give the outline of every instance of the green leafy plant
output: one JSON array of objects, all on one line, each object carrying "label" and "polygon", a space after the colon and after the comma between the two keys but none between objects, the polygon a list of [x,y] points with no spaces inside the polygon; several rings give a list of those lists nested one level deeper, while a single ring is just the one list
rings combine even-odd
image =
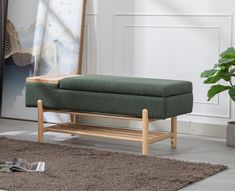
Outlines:
[{"label": "green leafy plant", "polygon": [[[208,99],[208,101],[212,99],[215,95],[228,90],[228,92],[232,100],[235,101],[235,85],[233,85],[232,80],[234,76],[235,78],[235,67],[234,69],[235,63],[235,49],[232,47],[226,50],[220,54],[220,58],[217,64],[215,64],[213,69],[207,70],[206,70],[200,74],[202,78],[206,78],[204,82],[206,84],[215,84],[217,85],[212,85],[209,90],[207,95]],[[220,85],[218,82],[221,80],[225,80],[228,84],[229,85]]]}]

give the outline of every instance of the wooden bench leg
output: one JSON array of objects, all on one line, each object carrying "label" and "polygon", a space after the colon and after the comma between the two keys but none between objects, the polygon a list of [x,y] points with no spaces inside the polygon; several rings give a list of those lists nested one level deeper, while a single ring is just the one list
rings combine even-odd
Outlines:
[{"label": "wooden bench leg", "polygon": [[172,117],[171,120],[171,134],[172,132],[171,141],[171,148],[174,148],[172,149],[176,148],[177,140],[177,117]]},{"label": "wooden bench leg", "polygon": [[70,122],[74,124],[76,123],[76,115],[74,114],[70,114]]},{"label": "wooden bench leg", "polygon": [[143,127],[142,132],[142,154],[144,155],[148,155],[149,153],[149,143],[148,138],[149,140],[149,125],[148,110],[146,109],[145,108],[142,112],[142,121],[143,125],[142,129]]},{"label": "wooden bench leg", "polygon": [[[76,122],[76,115],[74,114],[70,114],[70,123],[75,124],[76,124],[77,120]],[[71,136],[75,136],[77,135],[72,133]]]},{"label": "wooden bench leg", "polygon": [[42,100],[38,100],[37,104],[38,112],[38,142],[41,143],[43,142],[43,104]]}]

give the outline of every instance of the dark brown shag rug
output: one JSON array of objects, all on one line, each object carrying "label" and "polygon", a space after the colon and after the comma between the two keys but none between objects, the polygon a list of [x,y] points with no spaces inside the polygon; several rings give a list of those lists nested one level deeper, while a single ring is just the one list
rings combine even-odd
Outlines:
[{"label": "dark brown shag rug", "polygon": [[10,161],[15,157],[23,158],[31,162],[38,161],[42,161],[46,162],[46,171],[41,173],[27,173],[23,172],[13,173],[0,173],[0,189],[20,191],[77,191],[88,190],[105,191],[109,190],[116,191],[138,190],[155,191],[175,191],[195,182],[202,180],[226,169],[224,165],[215,165],[200,163],[196,163],[152,157],[148,157],[122,153],[103,151],[86,148],[81,148],[49,144],[40,144],[33,142],[13,140],[5,138],[0,138],[0,160],[5,160]]}]

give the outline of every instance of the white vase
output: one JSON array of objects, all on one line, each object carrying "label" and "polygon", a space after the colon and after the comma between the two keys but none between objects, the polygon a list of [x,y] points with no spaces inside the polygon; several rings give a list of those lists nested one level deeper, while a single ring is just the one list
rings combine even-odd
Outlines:
[{"label": "white vase", "polygon": [[232,122],[228,122],[226,132],[226,145],[229,146],[235,147],[235,121],[230,121]]}]

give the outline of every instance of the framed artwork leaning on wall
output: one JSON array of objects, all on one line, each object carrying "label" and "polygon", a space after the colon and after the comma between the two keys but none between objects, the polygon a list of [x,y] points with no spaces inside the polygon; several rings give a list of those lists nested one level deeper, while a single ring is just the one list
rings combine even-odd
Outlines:
[{"label": "framed artwork leaning on wall", "polygon": [[[1,109],[2,113],[2,117],[33,120],[36,119],[36,111],[34,110],[25,108],[25,79],[30,76],[68,74],[80,74],[81,72],[82,49],[84,30],[84,17],[86,0],[82,0],[25,0],[8,0],[8,13],[6,22],[5,45],[5,63],[3,69],[3,78],[2,105]],[[47,121],[60,120],[60,117],[54,116],[48,116]]]},{"label": "framed artwork leaning on wall", "polygon": [[[3,73],[3,67],[5,62],[4,55],[4,40],[5,28],[6,22],[7,8],[8,0],[3,0],[1,1],[0,2],[0,82],[2,81]],[[0,101],[2,98],[2,84],[0,84]],[[0,109],[1,107],[1,100],[0,102]]]}]

